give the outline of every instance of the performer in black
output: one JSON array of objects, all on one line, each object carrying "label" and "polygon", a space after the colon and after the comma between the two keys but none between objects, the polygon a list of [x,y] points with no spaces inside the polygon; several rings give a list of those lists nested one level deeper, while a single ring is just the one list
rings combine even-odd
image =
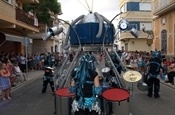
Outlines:
[{"label": "performer in black", "polygon": [[148,69],[148,95],[146,96],[151,97],[152,97],[153,91],[153,85],[154,87],[154,96],[155,98],[159,98],[160,97],[159,93],[160,87],[160,81],[158,77],[159,77],[160,69],[163,69],[161,65],[161,60],[159,52],[155,51],[156,52],[152,52],[152,58],[150,59],[148,65],[147,63]]},{"label": "performer in black", "polygon": [[72,110],[75,114],[76,115],[99,115],[101,112],[101,110],[98,97],[102,92],[102,89],[99,82],[99,77],[97,72],[96,71],[89,68],[89,61],[85,58],[88,56],[83,56],[81,59],[81,61],[79,67],[78,66],[74,72],[73,70],[72,77],[70,91],[71,93],[75,93],[76,95],[76,96],[72,103]]},{"label": "performer in black", "polygon": [[45,93],[46,92],[48,83],[50,84],[52,92],[54,92],[54,86],[53,77],[54,75],[53,68],[49,67],[45,67],[45,71],[44,69],[45,73],[43,77],[43,86],[42,93]]}]

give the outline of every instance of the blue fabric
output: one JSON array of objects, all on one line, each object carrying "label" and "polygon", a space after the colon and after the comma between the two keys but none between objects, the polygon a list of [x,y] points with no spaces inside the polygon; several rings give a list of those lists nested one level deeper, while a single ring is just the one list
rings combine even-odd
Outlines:
[{"label": "blue fabric", "polygon": [[3,90],[9,89],[11,86],[10,78],[8,77],[6,77],[0,76],[0,89]]},{"label": "blue fabric", "polygon": [[[71,86],[69,89],[69,90],[71,93],[75,93],[76,91],[76,95],[77,99],[76,100],[78,104],[78,108],[84,109],[86,108],[90,110],[92,110],[92,109],[94,105],[97,101],[97,99],[96,95],[100,95],[102,92],[102,88],[101,86],[97,87],[94,86],[94,78],[95,78],[97,73],[93,75],[94,69],[96,69],[95,64],[96,61],[94,57],[88,54],[85,55],[84,54],[80,60],[80,63],[78,67],[76,68],[75,75],[73,77],[75,81],[75,86]],[[88,97],[86,92],[83,91],[87,88],[87,89],[90,88],[85,86],[90,86],[90,87],[92,91],[87,90],[91,93],[89,97]],[[92,70],[93,72],[89,71]]]},{"label": "blue fabric", "polygon": [[96,87],[94,87],[94,94],[99,95],[101,95],[102,91],[102,87],[100,86]]},{"label": "blue fabric", "polygon": [[138,66],[141,67],[145,65],[144,61],[138,61]]},{"label": "blue fabric", "polygon": [[76,91],[76,87],[75,86],[71,86],[69,89],[70,94],[71,93],[75,93]]}]

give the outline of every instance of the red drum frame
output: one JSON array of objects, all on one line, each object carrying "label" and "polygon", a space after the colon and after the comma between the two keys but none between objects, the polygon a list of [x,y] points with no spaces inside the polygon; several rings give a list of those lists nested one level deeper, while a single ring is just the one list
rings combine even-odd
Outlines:
[{"label": "red drum frame", "polygon": [[108,103],[112,103],[112,112],[113,112],[112,114],[124,115],[128,115],[129,113],[129,104],[130,92],[128,90],[121,88],[111,88],[107,90],[105,90],[102,94],[103,98],[106,100],[107,100]]}]

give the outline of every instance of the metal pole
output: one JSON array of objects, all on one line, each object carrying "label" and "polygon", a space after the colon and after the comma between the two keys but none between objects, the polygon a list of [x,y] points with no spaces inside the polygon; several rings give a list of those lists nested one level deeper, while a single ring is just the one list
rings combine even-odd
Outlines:
[{"label": "metal pole", "polygon": [[110,27],[110,25],[115,18],[121,14],[123,13],[121,12],[115,16],[110,22],[105,32],[103,39],[103,49],[104,47],[105,37]]},{"label": "metal pole", "polygon": [[28,72],[28,61],[27,56],[28,58],[27,54],[28,56],[28,49],[27,51],[28,47],[27,45],[25,46],[26,52],[25,50],[26,54],[26,75]]},{"label": "metal pole", "polygon": [[62,21],[67,24],[72,28],[76,35],[79,43],[79,47],[81,48],[81,44],[80,39],[76,31],[72,26],[71,24],[66,21],[62,19],[60,19],[58,18],[59,21]]}]

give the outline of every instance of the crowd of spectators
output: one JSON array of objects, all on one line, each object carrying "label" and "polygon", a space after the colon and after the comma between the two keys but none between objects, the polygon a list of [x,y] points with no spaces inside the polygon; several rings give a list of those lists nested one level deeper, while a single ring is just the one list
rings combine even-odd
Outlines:
[{"label": "crowd of spectators", "polygon": [[[126,66],[131,67],[132,67],[132,69],[140,72],[144,74],[145,73],[147,72],[147,68],[146,64],[149,63],[150,58],[151,60],[151,56],[152,50],[151,52],[141,51],[122,51],[124,52],[119,51],[118,54],[120,55],[121,59],[121,60]],[[175,76],[175,57],[172,56],[170,57],[163,55],[161,55],[162,67],[164,68],[162,72],[161,70],[160,76],[164,81],[169,83],[173,85],[174,84],[174,80],[173,79]]]},{"label": "crowd of spectators", "polygon": [[17,83],[19,83],[27,81],[26,72],[36,70],[43,70],[44,68],[44,66],[48,66],[52,67],[61,65],[65,56],[65,54],[57,52],[58,53],[48,53],[50,52],[44,53],[37,53],[29,55],[26,56],[26,55],[19,53],[21,54],[16,54],[12,51],[9,53],[5,52],[1,52],[0,57],[0,89],[2,92],[2,100],[11,99],[11,87],[16,86]]}]

